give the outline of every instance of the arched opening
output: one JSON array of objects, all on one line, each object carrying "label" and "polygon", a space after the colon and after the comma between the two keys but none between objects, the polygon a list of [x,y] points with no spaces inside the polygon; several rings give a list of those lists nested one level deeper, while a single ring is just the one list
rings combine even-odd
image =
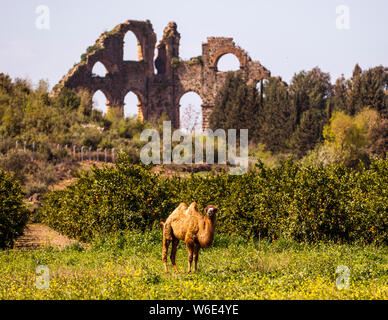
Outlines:
[{"label": "arched opening", "polygon": [[139,98],[134,92],[130,91],[129,91],[125,97],[124,102],[124,116],[125,118],[129,117],[133,117],[138,118],[140,121],[142,116],[141,113],[139,116],[139,106],[141,106],[141,103]]},{"label": "arched opening", "polygon": [[106,68],[102,63],[98,61],[98,62],[95,63],[92,70],[92,76],[95,77],[105,77],[108,72]]},{"label": "arched opening", "polygon": [[220,57],[217,63],[217,71],[224,72],[235,71],[240,70],[240,63],[237,57],[233,54],[229,54],[226,54]]},{"label": "arched opening", "polygon": [[181,97],[180,102],[180,112],[179,110],[180,118],[180,128],[183,132],[195,134],[195,131],[202,131],[202,98],[196,93],[191,91],[186,93]]},{"label": "arched opening", "polygon": [[143,60],[142,49],[140,43],[134,33],[130,31],[128,31],[125,36],[124,39],[123,56],[123,60],[126,61],[139,61]]},{"label": "arched opening", "polygon": [[107,104],[108,102],[106,97],[104,93],[100,90],[99,90],[95,92],[92,99],[93,109],[100,111],[105,115],[107,112]]}]

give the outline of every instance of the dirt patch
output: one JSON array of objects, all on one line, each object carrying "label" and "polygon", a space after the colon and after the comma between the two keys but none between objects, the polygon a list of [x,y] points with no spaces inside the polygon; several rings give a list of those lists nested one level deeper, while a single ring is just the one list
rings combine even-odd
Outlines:
[{"label": "dirt patch", "polygon": [[[65,247],[74,243],[78,242],[78,241],[71,239],[59,233],[47,226],[40,224],[30,224],[25,227],[24,234],[17,239],[15,245],[16,248],[22,250],[34,250],[44,248],[49,246],[60,249],[64,249]],[[88,244],[80,243],[82,247],[87,247]]]},{"label": "dirt patch", "polygon": [[63,179],[59,179],[54,185],[49,186],[49,191],[54,191],[63,190],[67,187],[76,182],[77,178],[74,177],[74,172],[77,171],[90,171],[93,167],[95,165],[100,169],[104,167],[105,166],[112,166],[115,164],[93,161],[89,161],[88,160],[81,162],[77,162],[77,164],[73,170],[72,173],[66,176],[65,175]]}]

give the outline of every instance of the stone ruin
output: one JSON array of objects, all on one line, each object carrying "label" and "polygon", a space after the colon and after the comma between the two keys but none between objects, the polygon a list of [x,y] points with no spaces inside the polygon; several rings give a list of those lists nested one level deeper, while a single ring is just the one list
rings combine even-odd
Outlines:
[{"label": "stone ruin", "polygon": [[[207,37],[207,42],[202,44],[202,56],[196,57],[188,61],[184,61],[179,58],[180,35],[175,22],[170,22],[164,30],[163,38],[157,46],[157,56],[155,60],[156,35],[150,22],[129,20],[115,27],[112,31],[103,33],[97,40],[94,46],[88,48],[88,52],[82,56],[82,61],[74,66],[53,89],[53,95],[58,94],[64,87],[77,90],[86,89],[93,94],[100,89],[107,98],[108,112],[115,111],[124,117],[124,99],[128,92],[134,92],[138,98],[138,117],[141,121],[145,120],[155,122],[164,112],[170,119],[174,128],[179,128],[180,110],[180,99],[186,92],[195,92],[202,98],[202,125],[204,130],[208,128],[210,115],[215,104],[215,98],[218,91],[223,85],[226,79],[227,72],[218,72],[217,67],[219,59],[226,54],[234,54],[240,62],[240,70],[234,72],[242,74],[248,83],[257,84],[260,80],[270,78],[270,72],[257,61],[253,61],[243,49],[235,45],[233,38],[217,37]],[[127,61],[123,60],[124,48],[124,37],[128,31],[133,32],[137,39],[138,45],[138,61]],[[94,65],[99,61],[105,66],[107,73],[105,77],[95,76],[92,72]]]}]

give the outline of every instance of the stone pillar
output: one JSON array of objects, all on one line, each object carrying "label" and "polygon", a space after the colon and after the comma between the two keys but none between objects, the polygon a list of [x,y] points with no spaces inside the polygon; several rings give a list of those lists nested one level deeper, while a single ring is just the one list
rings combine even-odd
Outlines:
[{"label": "stone pillar", "polygon": [[211,114],[214,107],[215,106],[202,106],[202,128],[204,131],[209,128],[209,120],[210,114]]},{"label": "stone pillar", "polygon": [[138,109],[138,120],[141,122],[145,121],[144,120],[143,110],[143,106],[141,102],[139,100],[137,105]]},{"label": "stone pillar", "polygon": [[179,129],[181,128],[180,119],[180,107],[182,107],[178,104],[176,107],[172,108],[169,110],[165,110],[171,122],[172,128],[174,130]]},{"label": "stone pillar", "polygon": [[138,61],[140,61],[144,60],[143,56],[142,47],[140,41],[137,41],[137,49],[138,57]]}]

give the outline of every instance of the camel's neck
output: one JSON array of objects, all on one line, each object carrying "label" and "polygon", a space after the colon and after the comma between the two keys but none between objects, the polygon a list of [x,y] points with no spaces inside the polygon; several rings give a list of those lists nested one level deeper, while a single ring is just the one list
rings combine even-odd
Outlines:
[{"label": "camel's neck", "polygon": [[204,217],[204,222],[200,228],[198,236],[198,240],[201,247],[205,248],[209,247],[212,243],[214,239],[215,230],[216,222],[216,217],[213,217],[213,219],[211,219],[207,216]]}]

